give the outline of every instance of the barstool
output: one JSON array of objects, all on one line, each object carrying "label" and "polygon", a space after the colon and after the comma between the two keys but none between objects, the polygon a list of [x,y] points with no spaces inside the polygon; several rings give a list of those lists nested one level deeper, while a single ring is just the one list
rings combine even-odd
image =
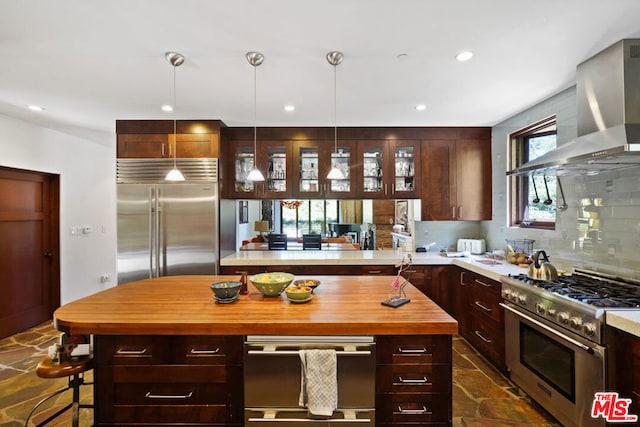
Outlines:
[{"label": "barstool", "polygon": [[66,411],[71,407],[73,411],[72,426],[78,427],[79,413],[79,408],[93,408],[93,405],[85,404],[80,404],[80,386],[94,384],[89,382],[84,382],[84,372],[93,369],[94,364],[92,356],[87,356],[74,360],[62,362],[53,365],[50,357],[46,357],[38,364],[36,372],[39,377],[48,379],[68,377],[68,383],[67,387],[60,389],[42,400],[31,410],[25,422],[25,427],[27,427],[29,420],[38,407],[39,407],[48,400],[70,389],[74,390],[71,403],[58,411],[36,426],[37,427],[43,426]]}]

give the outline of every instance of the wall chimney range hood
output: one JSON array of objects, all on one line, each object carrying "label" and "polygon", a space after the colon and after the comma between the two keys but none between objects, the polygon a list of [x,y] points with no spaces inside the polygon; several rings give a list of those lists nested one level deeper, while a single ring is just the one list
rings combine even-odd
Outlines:
[{"label": "wall chimney range hood", "polygon": [[508,172],[507,175],[531,175],[535,174],[556,175],[593,175],[602,171],[627,168],[640,166],[640,39],[626,39],[618,42],[577,66],[576,78],[577,98],[577,124],[578,138]]}]

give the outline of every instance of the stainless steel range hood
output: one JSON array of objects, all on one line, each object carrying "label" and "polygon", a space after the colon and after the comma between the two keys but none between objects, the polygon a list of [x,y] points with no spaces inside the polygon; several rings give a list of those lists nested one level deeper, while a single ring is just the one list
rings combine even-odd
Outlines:
[{"label": "stainless steel range hood", "polygon": [[640,39],[626,39],[618,42],[577,66],[576,78],[577,98],[577,122],[578,138],[508,172],[507,175],[529,175],[533,174],[564,175],[596,174],[602,171],[640,166]]}]

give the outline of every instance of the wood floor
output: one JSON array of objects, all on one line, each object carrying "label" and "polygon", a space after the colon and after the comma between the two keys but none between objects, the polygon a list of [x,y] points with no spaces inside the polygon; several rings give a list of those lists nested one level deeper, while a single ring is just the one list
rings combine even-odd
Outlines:
[{"label": "wood floor", "polygon": [[[484,359],[461,337],[453,337],[453,427],[507,427],[560,426],[538,406],[525,396],[519,394],[518,389],[497,371]],[[59,334],[49,322],[7,338],[0,340],[0,426],[5,427],[23,426],[26,416],[40,399],[67,385],[67,380],[42,379],[36,376],[35,371],[36,364],[46,355],[48,346],[58,341]],[[29,425],[35,425],[60,408],[65,406],[71,399],[71,392],[64,392],[42,407],[31,419]],[[80,426],[91,426],[93,418],[92,409],[81,409]],[[71,414],[69,411],[48,425],[52,426],[68,426],[71,422]],[[93,403],[92,387],[86,386],[81,389],[81,399],[83,403]],[[92,372],[86,374],[86,381],[92,381]]]}]

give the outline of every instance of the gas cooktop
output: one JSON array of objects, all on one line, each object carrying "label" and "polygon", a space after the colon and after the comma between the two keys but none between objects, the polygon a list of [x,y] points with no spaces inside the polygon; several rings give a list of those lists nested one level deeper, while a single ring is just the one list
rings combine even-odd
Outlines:
[{"label": "gas cooktop", "polygon": [[509,276],[514,280],[526,284],[597,307],[608,308],[640,308],[640,285],[636,284],[632,284],[625,281],[616,281],[611,279],[599,278],[588,275],[578,272],[571,276],[559,276],[557,280],[551,282],[532,279],[523,274]]},{"label": "gas cooktop", "polygon": [[519,307],[539,318],[593,341],[601,342],[606,310],[640,310],[640,282],[632,279],[623,278],[586,270],[576,269],[571,276],[560,276],[555,281],[546,281],[531,279],[525,274],[502,276],[502,297],[509,303]]}]

